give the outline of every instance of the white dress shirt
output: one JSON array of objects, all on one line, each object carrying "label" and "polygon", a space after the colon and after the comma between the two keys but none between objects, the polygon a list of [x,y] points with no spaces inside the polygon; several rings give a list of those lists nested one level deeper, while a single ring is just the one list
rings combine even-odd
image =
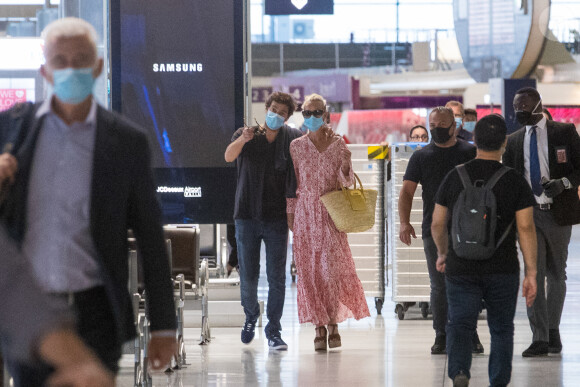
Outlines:
[{"label": "white dress shirt", "polygon": [[[523,147],[524,151],[524,161],[525,177],[531,188],[530,171],[530,154],[529,150],[530,146],[530,133],[532,126],[536,126],[536,136],[538,148],[538,154],[540,165],[541,176],[549,180],[550,180],[549,161],[548,139],[547,128],[547,121],[545,117],[544,117],[535,125],[526,125],[526,130]],[[535,195],[536,202],[540,204],[545,204],[553,202],[552,198],[548,198],[543,192],[540,197]]]}]

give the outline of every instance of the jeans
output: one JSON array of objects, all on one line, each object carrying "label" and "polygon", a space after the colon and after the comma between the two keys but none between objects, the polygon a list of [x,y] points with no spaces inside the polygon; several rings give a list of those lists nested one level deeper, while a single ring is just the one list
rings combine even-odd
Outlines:
[{"label": "jeans", "polygon": [[446,329],[448,309],[446,291],[445,275],[436,270],[437,252],[437,248],[432,237],[427,237],[423,239],[424,250],[427,263],[431,289],[430,294],[430,301],[433,318],[433,327],[436,333],[436,336],[445,335]]},{"label": "jeans", "polygon": [[491,336],[491,345],[488,369],[489,379],[491,386],[505,386],[510,382],[511,376],[513,351],[514,321],[519,284],[519,274],[487,274],[483,275],[458,275],[446,277],[449,318],[447,329],[448,376],[452,379],[461,371],[469,377],[472,358],[472,338],[477,325],[477,319],[482,299],[486,302],[488,324]]},{"label": "jeans", "polygon": [[280,321],[282,315],[285,298],[286,266],[288,231],[287,220],[266,221],[242,219],[235,219],[238,254],[241,294],[241,301],[246,317],[246,321],[256,322],[260,315],[260,310],[258,302],[257,292],[260,269],[260,253],[261,243],[263,239],[266,249],[266,268],[269,291],[268,289],[267,311],[268,323],[265,328],[266,337],[269,338],[280,335],[281,328]]}]

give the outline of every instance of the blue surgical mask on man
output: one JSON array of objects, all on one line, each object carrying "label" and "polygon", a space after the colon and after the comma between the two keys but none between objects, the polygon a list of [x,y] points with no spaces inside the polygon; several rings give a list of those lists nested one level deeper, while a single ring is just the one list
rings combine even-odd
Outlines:
[{"label": "blue surgical mask on man", "polygon": [[313,115],[311,117],[305,118],[304,123],[304,124],[310,131],[315,132],[324,124],[324,120],[323,117],[318,117],[318,118]]},{"label": "blue surgical mask on man", "polygon": [[462,124],[462,118],[460,117],[455,117],[456,129],[460,129],[459,128]]},{"label": "blue surgical mask on man", "polygon": [[281,116],[269,110],[268,109],[266,116],[266,125],[272,130],[278,130],[284,123],[284,117]]},{"label": "blue surgical mask on man", "polygon": [[465,121],[467,122],[463,122],[463,129],[464,129],[469,132],[473,132],[476,124],[476,121]]},{"label": "blue surgical mask on man", "polygon": [[53,90],[58,99],[67,104],[78,104],[82,102],[91,95],[95,81],[93,77],[93,68],[66,68],[53,71],[53,82],[54,80]]}]

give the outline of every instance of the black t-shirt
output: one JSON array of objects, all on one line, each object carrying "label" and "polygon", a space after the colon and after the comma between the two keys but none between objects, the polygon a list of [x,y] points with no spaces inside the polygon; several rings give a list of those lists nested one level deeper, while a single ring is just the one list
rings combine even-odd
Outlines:
[{"label": "black t-shirt", "polygon": [[422,187],[423,211],[422,238],[431,237],[431,230],[432,214],[434,207],[434,198],[440,184],[449,171],[458,165],[466,162],[475,158],[476,154],[476,148],[472,145],[462,140],[458,140],[454,146],[447,148],[443,148],[431,143],[425,147],[413,153],[409,161],[403,180],[408,180],[416,183],[420,183]]},{"label": "black t-shirt", "polygon": [[[257,135],[250,141],[246,143],[236,161],[237,167],[237,185],[235,198],[234,219],[277,220],[286,219],[286,197],[295,197],[296,185],[296,179],[292,162],[289,151],[290,142],[302,135],[300,130],[283,125],[273,142],[269,144],[265,135]],[[232,136],[232,142],[242,135],[243,128],[239,128]]]},{"label": "black t-shirt", "polygon": [[[451,240],[449,243],[449,249],[446,261],[446,273],[450,275],[514,273],[519,273],[519,264],[516,245],[516,234],[517,226],[515,221],[508,235],[490,259],[478,261],[460,258],[454,253]],[[497,206],[497,220],[495,240],[499,240],[510,223],[514,220],[516,212],[535,205],[535,200],[532,191],[523,176],[512,168],[498,181],[492,190],[496,198]],[[454,205],[464,187],[458,173],[454,168],[444,179],[435,197],[435,203],[448,208],[448,227],[450,231]],[[497,161],[477,159],[464,164],[472,181],[479,180],[488,181],[494,173],[500,169],[502,165]]]},{"label": "black t-shirt", "polygon": [[262,219],[267,220],[274,220],[281,219],[286,217],[286,197],[285,193],[286,171],[278,171],[274,168],[276,144],[275,142],[265,144],[264,161],[265,165],[263,193],[262,198]]}]

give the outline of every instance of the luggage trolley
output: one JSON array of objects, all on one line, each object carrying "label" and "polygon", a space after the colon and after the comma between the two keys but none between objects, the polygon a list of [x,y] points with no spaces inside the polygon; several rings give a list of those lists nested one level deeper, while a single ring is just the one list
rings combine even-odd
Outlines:
[{"label": "luggage trolley", "polygon": [[377,314],[381,314],[385,295],[385,251],[384,244],[385,238],[384,215],[384,171],[385,159],[369,159],[369,144],[349,144],[348,148],[352,153],[352,160],[353,170],[360,178],[364,188],[374,189],[378,191],[375,216],[375,225],[369,230],[365,232],[347,234],[357,273],[367,297],[374,297]]},{"label": "luggage trolley", "polygon": [[400,242],[399,235],[400,224],[398,210],[398,199],[407,165],[412,153],[421,148],[423,144],[415,143],[395,143],[390,146],[391,162],[391,180],[387,182],[386,188],[389,205],[387,215],[388,231],[387,254],[392,263],[392,300],[396,303],[395,312],[400,320],[403,320],[408,308],[418,303],[423,318],[427,318],[430,313],[430,281],[420,233],[423,214],[423,204],[421,196],[422,190],[419,184],[414,196],[410,219],[418,238],[412,240],[411,247]]}]

